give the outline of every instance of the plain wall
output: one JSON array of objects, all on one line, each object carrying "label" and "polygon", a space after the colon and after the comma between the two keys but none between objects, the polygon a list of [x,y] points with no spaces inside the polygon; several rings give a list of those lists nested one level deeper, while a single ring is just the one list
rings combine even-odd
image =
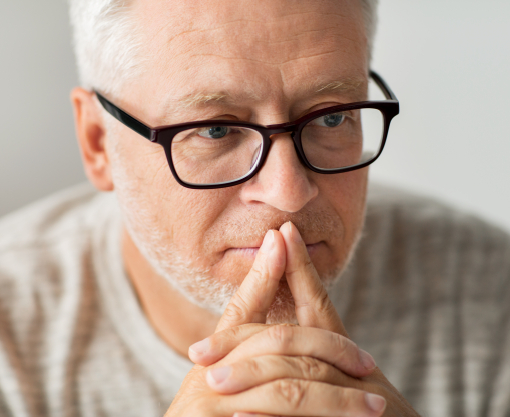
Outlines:
[{"label": "plain wall", "polygon": [[[430,0],[424,1],[380,0],[380,21],[373,66],[387,81],[401,101],[401,113],[394,121],[386,148],[381,158],[372,167],[372,177],[417,192],[432,195],[479,215],[510,229],[510,133],[510,0]],[[66,2],[62,0],[1,0],[0,5],[0,79],[2,99],[0,103],[0,216],[51,192],[84,180],[84,176],[75,139],[69,93],[76,80]]]},{"label": "plain wall", "polygon": [[391,129],[387,147],[382,156],[372,167],[373,176],[415,191],[434,195],[457,206],[480,215],[510,229],[510,0],[432,0],[420,1],[398,0],[381,0],[380,24],[373,65],[386,79],[401,102],[401,112]]}]

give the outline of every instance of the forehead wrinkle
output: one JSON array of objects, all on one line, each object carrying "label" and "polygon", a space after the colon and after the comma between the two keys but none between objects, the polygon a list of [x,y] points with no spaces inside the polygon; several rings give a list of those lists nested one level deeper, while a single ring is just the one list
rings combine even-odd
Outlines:
[{"label": "forehead wrinkle", "polygon": [[[285,13],[285,14],[272,19],[265,16],[259,19],[242,17],[233,19],[228,21],[224,21],[215,25],[207,27],[194,27],[190,24],[187,29],[184,29],[170,37],[168,41],[174,40],[181,36],[193,33],[199,33],[220,31],[232,25],[241,24],[243,28],[250,24],[254,24],[259,27],[261,24],[268,25],[281,25],[283,20],[297,16],[317,15],[321,16],[325,16],[329,18],[334,17],[340,17],[346,19],[346,15],[331,13],[322,13],[314,11],[307,12]],[[305,30],[305,32],[325,31],[339,28],[336,26],[330,26],[326,27],[321,27],[317,29]],[[164,30],[174,26],[173,22],[162,26],[156,33],[157,34]],[[301,30],[295,34],[297,35],[301,34]],[[263,32],[258,34],[261,35],[265,33]]]},{"label": "forehead wrinkle", "polygon": [[[287,44],[294,44],[302,39],[312,35],[322,34],[321,39],[322,44],[330,43],[334,49],[331,52],[337,51],[337,42],[339,37],[343,40],[347,40],[352,42],[356,42],[356,40],[344,36],[342,37],[336,34],[325,34],[331,28],[312,30],[304,30],[298,33],[294,33],[290,34],[286,37],[280,37],[279,39],[253,38],[248,41],[250,46],[260,45],[277,46]],[[213,45],[217,51],[219,45],[224,45],[231,46],[231,38],[224,38],[216,39],[211,37],[201,41],[200,45],[202,48]],[[224,57],[225,52],[233,53],[230,49],[225,49],[222,55],[218,55]],[[190,53],[188,50],[176,55],[177,56]]]},{"label": "forehead wrinkle", "polygon": [[[313,15],[323,16],[329,20],[332,18],[346,19],[346,15],[342,13],[326,13],[315,10],[298,11],[289,13],[287,7],[283,13],[279,13],[276,17],[270,17],[266,15],[257,18],[257,16],[250,16],[234,17],[230,20],[219,23],[212,22],[207,18],[207,14],[197,15],[187,24],[180,23],[176,28],[175,22],[166,22],[155,31],[150,38],[152,40],[161,36],[161,32],[165,31],[167,34],[167,38],[164,44],[169,45],[183,36],[195,34],[203,34],[208,33],[212,44],[217,43],[218,39],[212,41],[215,32],[225,32],[226,29],[233,26],[241,27],[241,32],[244,33],[252,25],[256,25],[259,30],[254,31],[248,30],[254,36],[250,41],[255,42],[276,43],[285,42],[290,39],[279,40],[261,39],[267,36],[271,31],[260,30],[260,25],[271,26],[282,26],[282,21],[286,22],[298,16],[308,22],[312,20],[307,17]],[[333,25],[329,24],[325,27],[307,28],[303,27],[298,31],[292,31],[291,38],[298,38],[306,35],[312,33],[326,32],[338,29],[338,25]],[[289,34],[288,28],[281,28],[283,32],[278,33],[278,36]]]},{"label": "forehead wrinkle", "polygon": [[[221,56],[220,55],[221,59],[235,61],[235,60],[246,61],[260,64],[276,66],[285,65],[296,61],[336,54],[338,52],[337,48],[330,51],[326,51],[314,54],[310,54],[305,56],[294,57],[280,60],[272,62],[262,59],[244,57],[232,56]],[[191,55],[193,58],[198,56],[203,57],[218,57],[218,54],[210,54],[205,53],[201,54]]]}]

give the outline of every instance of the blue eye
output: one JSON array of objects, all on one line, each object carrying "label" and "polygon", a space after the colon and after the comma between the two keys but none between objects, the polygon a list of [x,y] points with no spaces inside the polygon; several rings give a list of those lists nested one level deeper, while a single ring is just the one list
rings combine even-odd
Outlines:
[{"label": "blue eye", "polygon": [[345,115],[341,113],[333,113],[335,114],[331,114],[321,117],[322,120],[318,119],[318,124],[328,127],[336,127],[342,124],[345,119]]},{"label": "blue eye", "polygon": [[229,132],[229,127],[225,126],[216,126],[212,127],[209,127],[202,130],[198,133],[199,136],[207,138],[216,139],[220,139],[226,136]]}]

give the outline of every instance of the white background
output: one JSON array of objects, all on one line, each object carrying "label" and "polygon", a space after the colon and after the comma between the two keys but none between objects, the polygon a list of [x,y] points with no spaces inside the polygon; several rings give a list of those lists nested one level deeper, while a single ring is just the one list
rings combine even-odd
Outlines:
[{"label": "white background", "polygon": [[[380,0],[380,21],[373,66],[387,81],[401,101],[401,114],[394,120],[387,146],[381,158],[372,166],[372,177],[392,183],[413,191],[436,196],[463,209],[480,215],[510,230],[510,34],[510,0],[426,0],[421,1],[397,0]],[[4,214],[51,192],[84,180],[74,133],[69,93],[76,80],[65,0],[1,0],[0,6],[0,214]]]}]

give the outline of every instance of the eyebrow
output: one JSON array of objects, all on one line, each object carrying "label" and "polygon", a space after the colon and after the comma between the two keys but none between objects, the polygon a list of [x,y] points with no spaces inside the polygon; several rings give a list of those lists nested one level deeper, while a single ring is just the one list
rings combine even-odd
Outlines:
[{"label": "eyebrow", "polygon": [[261,97],[253,92],[244,92],[240,94],[233,94],[226,90],[221,91],[204,93],[204,92],[193,93],[189,94],[181,98],[174,100],[184,109],[196,107],[203,107],[212,104],[234,104],[239,101],[260,101]]},{"label": "eyebrow", "polygon": [[357,90],[361,86],[363,85],[363,81],[359,79],[351,78],[346,78],[348,79],[335,81],[324,84],[313,86],[311,86],[311,89],[315,89],[316,94],[317,93],[343,92],[349,92]]},{"label": "eyebrow", "polygon": [[176,101],[185,109],[195,107],[199,107],[214,103],[234,102],[234,101],[232,96],[226,92],[216,92],[212,93],[197,93],[193,95],[188,95]]},{"label": "eyebrow", "polygon": [[[171,101],[179,104],[179,108],[178,112],[192,108],[199,108],[206,107],[212,104],[219,105],[232,105],[241,100],[260,101],[262,98],[253,92],[238,94],[232,94],[227,91],[218,91],[209,93],[199,92],[189,94]],[[321,80],[312,81],[303,87],[303,95],[324,95],[334,93],[345,93],[357,91],[367,81],[357,78],[343,78],[345,79],[324,82]]]}]

